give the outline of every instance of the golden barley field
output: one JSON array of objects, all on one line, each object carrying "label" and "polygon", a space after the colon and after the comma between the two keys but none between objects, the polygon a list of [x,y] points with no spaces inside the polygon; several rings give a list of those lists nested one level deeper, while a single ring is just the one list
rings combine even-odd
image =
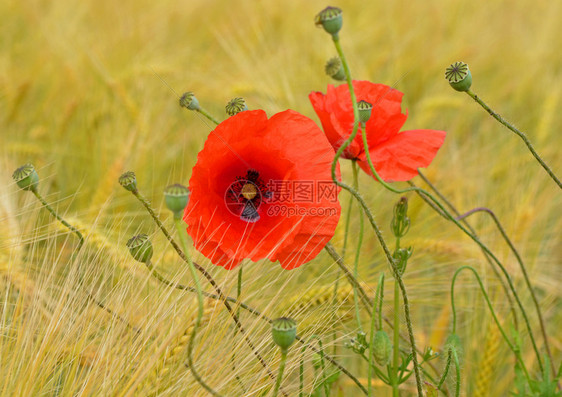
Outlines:
[{"label": "golden barley field", "polygon": [[[530,154],[521,139],[494,120],[466,94],[454,91],[444,78],[445,67],[458,60],[469,63],[473,78],[472,89],[496,111],[526,133],[538,152],[558,176],[562,175],[562,29],[561,1],[360,1],[237,0],[87,1],[3,0],[0,7],[0,396],[207,396],[186,365],[186,347],[196,314],[196,294],[159,283],[142,264],[132,259],[125,244],[134,233],[148,233],[154,246],[153,266],[172,283],[193,284],[188,267],[180,260],[139,202],[116,181],[124,171],[135,171],[138,185],[169,229],[173,231],[172,215],[165,209],[162,190],[173,182],[187,184],[198,154],[214,125],[201,115],[179,107],[178,98],[184,91],[194,91],[201,105],[222,121],[225,103],[234,97],[244,97],[250,109],[264,109],[269,115],[291,108],[319,122],[307,97],[311,91],[324,91],[333,82],[324,72],[324,63],[336,53],[329,36],[314,24],[314,16],[329,4],[343,9],[344,23],[340,36],[353,77],[393,86],[404,93],[403,108],[409,110],[405,129],[425,128],[448,131],[444,144],[424,175],[462,213],[481,206],[494,211],[525,264],[545,320],[556,371],[562,358],[562,192]],[[401,241],[414,249],[403,278],[410,300],[413,328],[418,348],[442,353],[451,328],[450,280],[458,267],[469,264],[479,272],[499,319],[511,336],[510,306],[495,274],[476,244],[414,193],[408,193],[411,229]],[[351,287],[332,258],[323,251],[312,261],[290,272],[268,261],[244,261],[241,300],[269,318],[292,316],[303,339],[319,335],[325,350],[366,385],[368,376],[361,358],[343,345],[357,334]],[[271,396],[274,382],[267,372],[277,373],[280,355],[270,336],[270,323],[242,309],[239,315],[246,334],[267,365],[261,365],[220,301],[207,299],[193,354],[199,374],[223,396]],[[515,359],[498,331],[474,277],[464,272],[456,283],[457,333],[462,343],[460,395],[467,396],[508,396],[514,391]],[[466,218],[482,240],[506,267],[529,315],[539,351],[545,352],[537,315],[517,260],[490,217],[483,212]],[[375,236],[367,228],[359,258],[358,281],[373,298],[380,272],[386,273],[384,315],[392,318],[393,278]],[[295,344],[290,350],[281,388],[288,396],[299,396],[299,363],[304,358],[304,395],[324,396],[319,386],[324,376],[310,364],[316,354]],[[39,190],[46,200],[86,237],[84,247],[77,253],[77,237],[53,218],[30,192],[19,190],[10,175],[25,162],[33,163],[40,177]],[[361,190],[384,235],[392,243],[390,227],[393,205],[400,198],[363,173],[360,177]],[[237,296],[237,271],[214,266],[207,258],[193,250],[194,260],[206,269],[229,296]],[[527,331],[519,319],[522,357],[535,379],[541,376]],[[364,395],[351,379],[342,373],[329,389],[331,396]],[[341,250],[349,193],[340,193],[343,214],[331,244]],[[417,395],[414,375],[399,388],[402,396]],[[375,379],[373,396],[391,396],[393,390]],[[438,374],[445,365],[443,354],[431,361]],[[341,161],[343,180],[351,178],[350,163]],[[369,332],[369,313],[362,311],[364,332]],[[350,225],[357,227],[359,212],[354,205]],[[355,252],[350,247],[344,259],[351,263]],[[448,380],[448,395],[454,396],[454,381]],[[430,188],[419,176],[413,183]],[[348,244],[353,247],[357,236],[351,233]],[[203,290],[214,291],[202,278]],[[332,294],[337,279],[340,293]]]}]

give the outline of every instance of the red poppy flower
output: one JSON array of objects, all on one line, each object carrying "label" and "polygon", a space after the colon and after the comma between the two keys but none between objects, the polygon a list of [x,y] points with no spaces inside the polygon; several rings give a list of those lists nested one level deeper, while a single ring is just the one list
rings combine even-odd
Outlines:
[{"label": "red poppy flower", "polygon": [[331,181],[331,165],[335,151],[314,121],[290,109],[268,118],[263,110],[242,112],[225,120],[209,135],[193,169],[189,185],[191,196],[184,215],[188,232],[194,242],[195,248],[217,265],[230,269],[239,264],[245,257],[255,261],[265,258],[280,262],[281,266],[287,269],[295,268],[313,259],[333,236],[341,211],[337,198],[339,188]]},{"label": "red poppy flower", "polygon": [[[401,104],[403,93],[383,84],[376,84],[366,81],[353,81],[354,90],[358,101],[365,100],[373,105],[372,116],[366,124],[366,130],[369,153],[378,174],[384,181],[407,181],[418,174],[417,168],[428,167],[443,143],[446,133],[442,131],[430,130],[415,130],[399,132],[406,120],[407,116],[401,112]],[[352,104],[348,86],[344,84],[337,87],[329,85],[326,96],[320,92],[312,92],[309,96],[310,101],[321,121],[324,131],[336,151],[352,132],[354,118]],[[356,137],[343,152],[342,157],[349,159],[356,159],[363,170],[372,175],[365,154],[360,127]]]}]

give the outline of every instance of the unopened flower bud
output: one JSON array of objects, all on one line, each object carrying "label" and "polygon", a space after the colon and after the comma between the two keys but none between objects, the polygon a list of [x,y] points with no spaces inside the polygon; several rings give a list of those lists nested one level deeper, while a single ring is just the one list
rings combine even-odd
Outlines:
[{"label": "unopened flower bud", "polygon": [[453,348],[458,352],[460,352],[461,348],[462,348],[460,338],[457,334],[453,333],[447,337],[445,344],[445,349],[448,350],[449,348]]},{"label": "unopened flower bud", "polygon": [[199,110],[200,106],[198,101],[193,92],[185,92],[181,97],[179,101],[180,106],[190,110]]},{"label": "unopened flower bud", "polygon": [[30,162],[20,167],[15,170],[12,176],[14,180],[19,187],[24,190],[29,190],[34,191],[37,187],[39,180],[38,175],[34,167]]},{"label": "unopened flower bud", "polygon": [[470,89],[472,82],[472,77],[471,73],[467,64],[463,62],[455,62],[450,66],[446,69],[445,76],[452,88],[458,91],[467,91]]},{"label": "unopened flower bud", "polygon": [[127,246],[130,252],[134,259],[138,261],[143,263],[147,263],[152,258],[153,252],[153,248],[151,242],[147,234],[140,234],[134,236],[127,242]]},{"label": "unopened flower bud", "polygon": [[404,237],[408,231],[410,227],[410,219],[407,215],[408,206],[408,202],[407,198],[403,196],[399,200],[394,207],[394,214],[391,223],[391,227],[394,235],[398,238]]},{"label": "unopened flower bud", "polygon": [[373,344],[371,348],[371,352],[375,360],[379,365],[384,366],[389,363],[392,350],[392,345],[389,336],[384,330],[380,330],[375,333],[373,340]]},{"label": "unopened flower bud", "polygon": [[164,191],[165,202],[168,209],[174,213],[174,219],[181,219],[185,208],[189,200],[189,192],[188,188],[180,184],[175,184],[167,187]]},{"label": "unopened flower bud", "polygon": [[333,57],[326,62],[325,69],[326,74],[335,80],[342,81],[346,79],[345,73],[340,57]]},{"label": "unopened flower bud", "polygon": [[358,102],[359,120],[361,123],[365,123],[370,119],[372,111],[372,104],[366,101],[362,100]]},{"label": "unopened flower bud", "polygon": [[340,30],[342,26],[343,21],[342,14],[342,9],[335,7],[327,7],[319,13],[315,18],[315,25],[323,27],[325,31],[335,36]]},{"label": "unopened flower bud", "polygon": [[272,325],[272,336],[275,343],[284,351],[286,351],[296,339],[296,331],[297,325],[295,321],[291,318],[281,317],[273,320]]},{"label": "unopened flower bud", "polygon": [[126,190],[131,191],[135,191],[137,190],[136,177],[133,171],[128,171],[124,173],[119,177],[119,182]]},{"label": "unopened flower bud", "polygon": [[249,110],[244,99],[240,97],[238,97],[229,101],[225,108],[226,112],[229,116],[233,116],[243,111]]}]

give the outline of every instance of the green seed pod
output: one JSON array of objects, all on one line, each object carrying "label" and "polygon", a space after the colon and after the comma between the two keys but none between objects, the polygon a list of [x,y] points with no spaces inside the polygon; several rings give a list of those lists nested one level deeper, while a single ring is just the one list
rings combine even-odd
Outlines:
[{"label": "green seed pod", "polygon": [[31,163],[27,163],[14,171],[12,176],[14,180],[19,187],[24,190],[28,190],[35,191],[39,182],[39,178],[37,173],[34,167]]},{"label": "green seed pod", "polygon": [[363,123],[367,122],[370,119],[372,111],[372,104],[366,101],[362,100],[358,102],[359,117],[359,121]]},{"label": "green seed pod", "polygon": [[321,353],[314,353],[312,359],[312,364],[315,369],[320,369],[322,366],[322,358],[320,354]]},{"label": "green seed pod", "polygon": [[179,101],[180,106],[190,110],[199,110],[200,106],[198,101],[193,92],[185,92],[181,97]]},{"label": "green seed pod", "polygon": [[378,330],[375,334],[373,341],[373,345],[371,351],[375,360],[379,365],[384,366],[388,364],[390,360],[392,349],[392,345],[389,337],[387,333],[383,330]]},{"label": "green seed pod", "polygon": [[133,171],[128,171],[124,173],[119,177],[119,182],[126,190],[131,191],[135,191],[137,190],[136,177]]},{"label": "green seed pod", "polygon": [[472,82],[472,77],[471,73],[467,64],[463,62],[455,62],[450,66],[446,69],[445,76],[452,88],[458,91],[464,92],[469,90],[471,86]]},{"label": "green seed pod", "polygon": [[153,248],[151,242],[147,234],[140,234],[132,237],[126,244],[130,252],[134,259],[138,261],[143,263],[147,263],[152,258],[153,252]]},{"label": "green seed pod", "polygon": [[343,24],[342,11],[340,8],[334,7],[327,7],[319,13],[315,18],[315,25],[323,27],[325,31],[335,36],[340,30]]},{"label": "green seed pod", "polygon": [[284,351],[285,351],[289,348],[296,338],[296,331],[297,325],[295,321],[291,318],[281,317],[273,320],[272,325],[272,336],[275,343]]},{"label": "green seed pod", "polygon": [[346,79],[345,73],[340,57],[333,57],[326,62],[325,69],[326,74],[335,80],[342,81]]},{"label": "green seed pod", "polygon": [[180,184],[174,184],[167,187],[164,191],[165,202],[168,209],[174,213],[174,219],[181,219],[185,208],[189,200],[189,192],[188,188]]},{"label": "green seed pod", "polygon": [[238,97],[229,101],[225,108],[226,112],[229,116],[233,116],[243,111],[249,110],[244,99],[240,97]]}]

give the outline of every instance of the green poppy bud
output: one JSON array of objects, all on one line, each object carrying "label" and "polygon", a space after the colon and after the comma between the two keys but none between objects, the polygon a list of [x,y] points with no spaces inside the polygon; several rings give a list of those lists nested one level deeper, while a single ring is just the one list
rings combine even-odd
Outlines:
[{"label": "green poppy bud", "polygon": [[193,92],[185,92],[181,97],[179,101],[180,106],[190,110],[199,110],[200,106],[198,101]]},{"label": "green poppy bud", "polygon": [[315,25],[323,27],[325,31],[335,36],[340,30],[342,26],[343,21],[342,14],[342,9],[335,7],[327,7],[319,13],[315,18]]},{"label": "green poppy bud", "polygon": [[225,108],[226,112],[229,116],[233,116],[243,111],[248,110],[248,108],[244,99],[240,97],[238,97],[229,101]]},{"label": "green poppy bud", "polygon": [[174,213],[174,219],[181,219],[185,208],[189,200],[189,192],[188,188],[180,184],[175,184],[167,187],[164,191],[165,202],[168,209]]},{"label": "green poppy bud", "polygon": [[392,345],[389,336],[384,330],[380,330],[375,333],[373,340],[373,344],[371,348],[371,352],[375,360],[379,365],[384,366],[388,364],[390,360],[392,349]]},{"label": "green poppy bud", "polygon": [[151,242],[147,234],[140,234],[132,237],[126,244],[130,252],[134,259],[138,261],[143,263],[147,263],[152,258],[153,252],[153,248]]},{"label": "green poppy bud", "polygon": [[296,331],[297,325],[295,321],[291,318],[281,317],[273,320],[272,325],[272,336],[275,343],[284,351],[286,351],[296,339]]},{"label": "green poppy bud", "polygon": [[446,69],[445,76],[452,88],[458,91],[464,92],[469,90],[471,86],[472,82],[472,77],[471,73],[467,64],[463,62],[455,62],[450,66]]},{"label": "green poppy bud", "polygon": [[128,171],[124,173],[119,177],[119,182],[126,190],[131,191],[135,191],[137,190],[136,177],[133,171]]},{"label": "green poppy bud", "polygon": [[35,191],[39,182],[39,178],[37,173],[34,167],[30,162],[20,167],[15,170],[12,176],[14,180],[19,187],[24,190],[28,190]]},{"label": "green poppy bud", "polygon": [[395,237],[400,238],[405,236],[408,231],[410,227],[410,219],[407,215],[408,206],[408,202],[407,198],[403,196],[399,200],[394,207],[394,212],[393,217],[391,223],[391,227]]},{"label": "green poppy bud", "polygon": [[326,62],[325,69],[326,74],[335,80],[342,81],[346,79],[345,73],[340,57],[333,57]]},{"label": "green poppy bud", "polygon": [[445,343],[446,351],[449,347],[453,348],[458,352],[460,352],[462,347],[461,345],[461,341],[458,335],[454,333],[448,336]]},{"label": "green poppy bud", "polygon": [[358,102],[359,118],[360,123],[364,123],[366,122],[370,119],[372,111],[372,104],[363,100],[362,100]]}]

